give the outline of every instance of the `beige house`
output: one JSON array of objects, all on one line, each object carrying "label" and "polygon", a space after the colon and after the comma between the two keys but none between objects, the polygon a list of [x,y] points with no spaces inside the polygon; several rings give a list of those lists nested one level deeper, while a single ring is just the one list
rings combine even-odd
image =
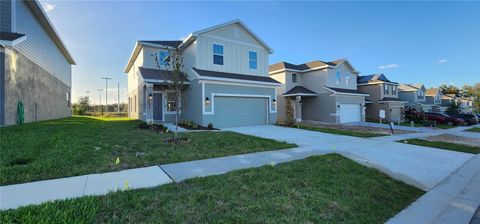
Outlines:
[{"label": "beige house", "polygon": [[445,112],[447,107],[442,106],[442,99],[443,95],[442,91],[438,88],[430,88],[426,90],[426,102],[428,105],[432,105],[432,111],[435,112],[443,113]]},{"label": "beige house", "polygon": [[294,109],[294,116],[297,122],[304,120],[313,121],[318,121],[334,123],[344,123],[365,121],[365,97],[369,95],[357,90],[357,79],[358,73],[354,67],[345,59],[328,62],[319,61],[319,60],[297,65],[285,62],[281,62],[270,65],[269,71],[270,77],[283,84],[276,88],[277,108],[277,117],[279,122],[285,122],[286,100],[290,100]]},{"label": "beige house", "polygon": [[384,121],[396,122],[403,121],[403,109],[407,101],[398,98],[398,88],[399,84],[395,82],[390,81],[384,74],[372,74],[374,75],[362,76],[358,77],[357,84],[360,91],[370,94],[366,99],[366,120],[375,121],[380,121],[380,112],[386,116],[381,120]]}]

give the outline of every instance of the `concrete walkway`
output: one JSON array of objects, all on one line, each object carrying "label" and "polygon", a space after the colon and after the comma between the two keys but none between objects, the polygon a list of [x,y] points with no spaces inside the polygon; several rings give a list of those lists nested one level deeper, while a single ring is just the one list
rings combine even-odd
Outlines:
[{"label": "concrete walkway", "polygon": [[0,210],[15,208],[26,205],[39,204],[49,201],[62,199],[73,198],[90,195],[104,195],[112,191],[127,189],[135,189],[153,187],[172,182],[168,175],[157,166],[140,168],[100,174],[95,174],[56,179],[4,186],[0,186]]},{"label": "concrete walkway", "polygon": [[457,224],[470,222],[480,204],[480,155],[477,155],[462,166],[454,173],[421,197],[416,201],[388,221],[387,224],[422,223],[453,223]]}]

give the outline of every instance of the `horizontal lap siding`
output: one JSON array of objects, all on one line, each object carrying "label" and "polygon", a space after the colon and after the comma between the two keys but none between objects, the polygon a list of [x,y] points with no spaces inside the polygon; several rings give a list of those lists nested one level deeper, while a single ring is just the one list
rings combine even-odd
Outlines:
[{"label": "horizontal lap siding", "polygon": [[57,46],[40,24],[26,4],[22,1],[16,1],[16,27],[18,33],[26,34],[26,39],[15,46],[18,51],[26,56],[45,70],[71,88],[71,66]]}]

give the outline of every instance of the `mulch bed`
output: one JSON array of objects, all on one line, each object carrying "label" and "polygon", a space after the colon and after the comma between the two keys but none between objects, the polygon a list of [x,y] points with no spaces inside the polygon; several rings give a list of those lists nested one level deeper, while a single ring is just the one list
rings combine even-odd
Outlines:
[{"label": "mulch bed", "polygon": [[183,123],[179,123],[178,126],[188,130],[220,130],[216,128],[210,128],[198,125],[195,126],[197,127],[194,127],[182,124]]}]

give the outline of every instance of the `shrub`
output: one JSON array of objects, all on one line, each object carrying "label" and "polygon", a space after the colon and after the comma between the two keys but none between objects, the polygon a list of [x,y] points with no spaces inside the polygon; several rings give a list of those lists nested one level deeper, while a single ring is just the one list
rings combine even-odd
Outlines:
[{"label": "shrub", "polygon": [[290,101],[291,100],[287,98],[286,101],[286,105],[285,103],[286,109],[286,116],[285,121],[286,125],[290,127],[295,123],[294,116],[294,111]]},{"label": "shrub", "polygon": [[421,115],[417,110],[416,108],[407,106],[404,109],[404,116],[405,120],[410,121],[418,122],[421,121]]}]

